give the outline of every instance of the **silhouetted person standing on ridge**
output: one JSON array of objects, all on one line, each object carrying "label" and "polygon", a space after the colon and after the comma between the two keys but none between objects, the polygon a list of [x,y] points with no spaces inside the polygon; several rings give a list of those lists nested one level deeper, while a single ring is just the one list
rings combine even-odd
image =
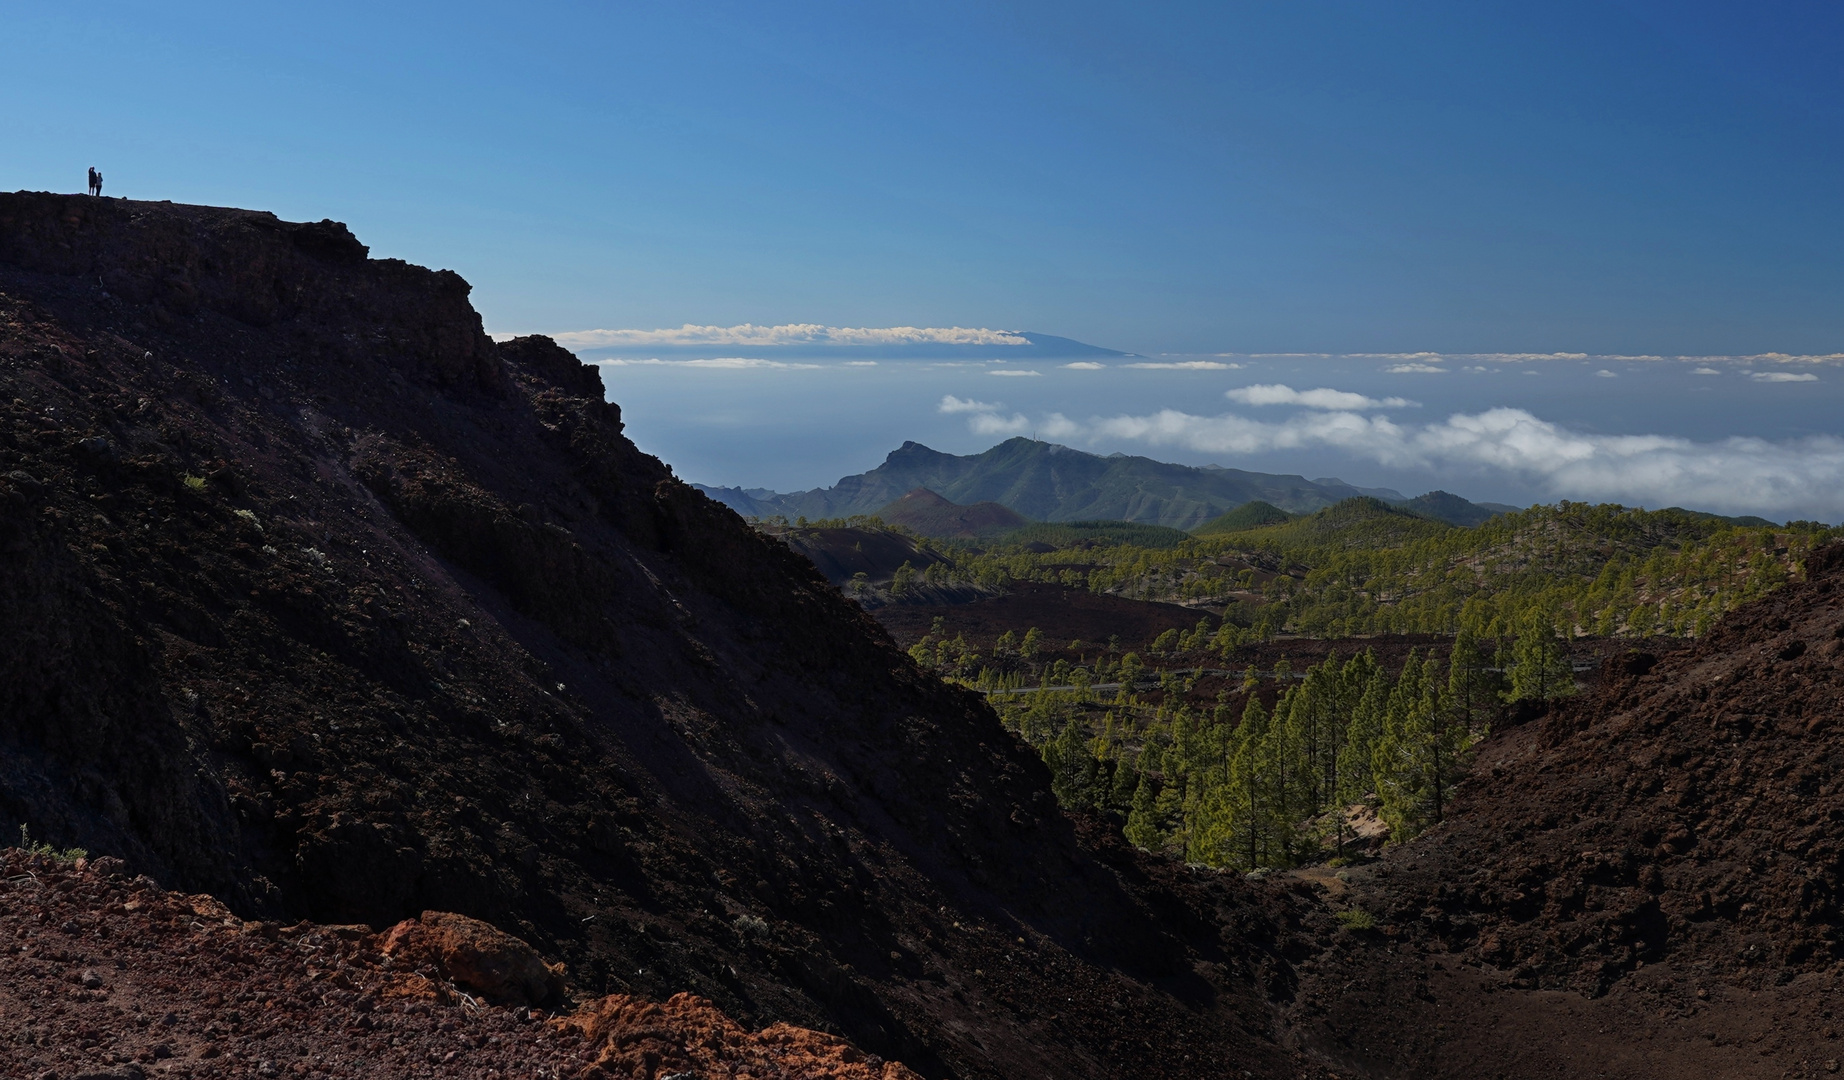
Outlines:
[{"label": "silhouetted person standing on ridge", "polygon": [[101,174],[93,167],[88,168],[88,189],[90,195],[95,196],[100,195],[101,183]]}]

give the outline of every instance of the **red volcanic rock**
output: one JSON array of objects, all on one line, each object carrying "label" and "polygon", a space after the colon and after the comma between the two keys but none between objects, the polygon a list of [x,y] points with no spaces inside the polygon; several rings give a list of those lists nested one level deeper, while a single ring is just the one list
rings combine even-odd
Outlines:
[{"label": "red volcanic rock", "polygon": [[865,1054],[843,1039],[780,1023],[752,1035],[702,998],[681,992],[662,1004],[614,995],[583,1007],[576,1014],[553,1022],[554,1028],[579,1033],[597,1053],[594,1065],[583,1074],[586,1079],[603,1076],[650,1080],[662,1076],[679,1075],[711,1080],[765,1076],[784,1076],[831,1080],[920,1080],[917,1074],[902,1065]]},{"label": "red volcanic rock", "polygon": [[547,965],[528,944],[481,921],[450,912],[425,911],[419,920],[405,920],[387,932],[381,952],[406,965],[432,964],[444,977],[497,1003],[517,1005],[557,1005],[564,997],[563,964]]}]

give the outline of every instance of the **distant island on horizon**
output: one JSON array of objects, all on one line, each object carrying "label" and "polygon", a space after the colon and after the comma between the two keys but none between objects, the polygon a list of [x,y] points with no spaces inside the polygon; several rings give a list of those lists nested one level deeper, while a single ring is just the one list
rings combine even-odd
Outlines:
[{"label": "distant island on horizon", "polygon": [[[719,329],[715,335],[694,334],[688,337],[675,332],[588,331],[555,335],[559,342],[590,361],[660,357],[707,358],[745,355],[771,355],[784,357],[889,360],[1073,361],[1110,359],[1140,360],[1139,354],[1085,343],[1071,338],[1028,331],[981,331],[982,336],[1010,339],[971,342],[950,340],[862,340],[863,331],[840,331],[833,328],[816,328],[811,335],[778,335],[775,330],[802,328],[740,327]],[[924,338],[938,331],[920,330],[914,333]]]}]

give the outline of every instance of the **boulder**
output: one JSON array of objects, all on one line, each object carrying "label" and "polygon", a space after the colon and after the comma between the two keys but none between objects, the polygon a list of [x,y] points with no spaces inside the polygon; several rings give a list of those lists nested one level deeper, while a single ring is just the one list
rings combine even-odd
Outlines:
[{"label": "boulder", "polygon": [[564,1002],[563,964],[547,965],[529,944],[479,920],[451,912],[424,911],[419,919],[405,920],[389,930],[381,950],[399,964],[414,967],[430,965],[447,979],[498,1004],[556,1007]]}]

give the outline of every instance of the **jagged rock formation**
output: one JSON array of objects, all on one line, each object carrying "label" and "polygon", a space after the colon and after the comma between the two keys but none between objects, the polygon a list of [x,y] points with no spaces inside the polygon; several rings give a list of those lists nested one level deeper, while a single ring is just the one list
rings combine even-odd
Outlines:
[{"label": "jagged rock formation", "polygon": [[781,1021],[833,1031],[927,1076],[1219,1076],[1230,1063],[1259,1077],[1294,1073],[1294,1057],[1272,1042],[1267,997],[1290,984],[1281,949],[1295,903],[1234,881],[1151,863],[1098,832],[1084,839],[1056,809],[1041,765],[1003,733],[981,701],[921,673],[803,559],[681,483],[628,442],[592,371],[543,338],[493,345],[456,275],[375,259],[337,223],[298,225],[243,211],[23,193],[0,196],[0,765],[0,822],[27,822],[36,837],[116,855],[169,887],[214,894],[243,917],[385,926],[429,908],[482,918],[568,964],[579,991],[663,998],[691,990],[751,1027]]}]

